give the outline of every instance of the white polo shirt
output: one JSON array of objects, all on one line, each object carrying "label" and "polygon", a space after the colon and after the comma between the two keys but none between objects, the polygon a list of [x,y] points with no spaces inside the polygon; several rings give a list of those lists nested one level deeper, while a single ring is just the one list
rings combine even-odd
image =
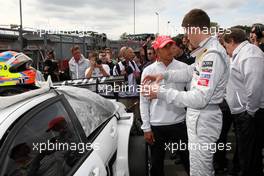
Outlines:
[{"label": "white polo shirt", "polygon": [[71,59],[69,62],[69,68],[71,76],[71,79],[80,79],[85,78],[85,73],[86,69],[90,66],[89,60],[87,59],[82,55],[81,54],[81,58],[78,63],[77,63],[73,57]]},{"label": "white polo shirt", "polygon": [[[184,108],[178,108],[176,107],[172,104],[167,104],[165,100],[156,99],[152,100],[148,100],[147,98],[140,95],[140,110],[141,116],[143,123],[141,127],[144,132],[149,131],[151,130],[151,126],[159,126],[176,124],[184,121],[186,113]],[[188,65],[177,60],[173,59],[171,63],[166,67],[162,62],[157,61],[150,65],[145,68],[142,74],[142,79],[140,80],[143,80],[146,75],[148,75],[162,73],[169,70],[177,70],[184,69],[188,67]],[[163,79],[160,84],[160,85],[165,87],[163,88],[170,88],[175,89],[180,91],[184,91],[184,89],[187,85],[187,83],[168,83],[164,86],[164,81]]]}]

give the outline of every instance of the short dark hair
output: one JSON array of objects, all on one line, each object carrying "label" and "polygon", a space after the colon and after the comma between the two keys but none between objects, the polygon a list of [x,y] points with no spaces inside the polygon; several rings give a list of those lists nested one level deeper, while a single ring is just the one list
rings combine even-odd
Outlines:
[{"label": "short dark hair", "polygon": [[152,50],[154,54],[156,53],[154,48],[152,47],[148,47],[147,50]]},{"label": "short dark hair", "polygon": [[76,45],[72,47],[71,50],[72,54],[74,51],[80,50],[80,47],[77,45]]},{"label": "short dark hair", "polygon": [[110,48],[105,48],[104,50],[105,52],[109,51],[112,52],[112,49]]},{"label": "short dark hair", "polygon": [[[252,25],[251,33],[255,33],[257,37],[257,39],[262,39],[260,38],[264,37],[263,30],[264,32],[264,25],[260,23],[256,23]],[[254,27],[254,31],[252,30]]]},{"label": "short dark hair", "polygon": [[97,58],[98,56],[97,52],[90,52],[90,57],[94,57]]},{"label": "short dark hair", "polygon": [[224,33],[223,37],[222,35],[223,40],[227,43],[230,43],[233,39],[234,43],[238,44],[243,42],[246,41],[247,37],[246,39],[246,35],[245,31],[239,28],[230,28],[229,31],[231,32],[227,33]]},{"label": "short dark hair", "polygon": [[182,49],[184,49],[183,42],[182,43],[182,38],[176,36],[176,37],[171,38],[174,40],[172,41],[175,41],[176,46],[177,46]]},{"label": "short dark hair", "polygon": [[210,28],[210,19],[206,12],[201,9],[193,9],[187,13],[184,17],[182,23],[182,27],[200,27],[198,28],[203,29],[205,27]]},{"label": "short dark hair", "polygon": [[48,53],[48,55],[51,55],[54,60],[55,56],[55,55],[53,50],[50,50]]}]

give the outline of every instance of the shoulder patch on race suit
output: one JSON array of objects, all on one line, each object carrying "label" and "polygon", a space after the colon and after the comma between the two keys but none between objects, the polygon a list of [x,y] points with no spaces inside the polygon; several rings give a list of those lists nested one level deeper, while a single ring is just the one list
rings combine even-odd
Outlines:
[{"label": "shoulder patch on race suit", "polygon": [[203,61],[202,63],[202,67],[212,67],[213,65],[213,61]]},{"label": "shoulder patch on race suit", "polygon": [[209,85],[209,79],[203,78],[199,78],[198,81],[197,85],[198,83],[198,85],[208,87]]},{"label": "shoulder patch on race suit", "polygon": [[213,61],[202,61],[201,68],[201,72],[212,73],[213,63]]},{"label": "shoulder patch on race suit", "polygon": [[202,68],[201,71],[204,72],[208,73],[212,73],[212,68]]},{"label": "shoulder patch on race suit", "polygon": [[206,73],[201,73],[200,76],[200,78],[210,79],[211,75],[212,74]]}]

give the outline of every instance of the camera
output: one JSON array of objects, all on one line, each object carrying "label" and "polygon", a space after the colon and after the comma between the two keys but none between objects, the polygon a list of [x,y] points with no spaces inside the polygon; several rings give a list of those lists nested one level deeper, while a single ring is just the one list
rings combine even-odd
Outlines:
[{"label": "camera", "polygon": [[122,61],[123,66],[124,65],[126,73],[129,75],[129,74],[133,73],[133,70],[130,65],[127,65],[126,61]]},{"label": "camera", "polygon": [[96,63],[99,65],[101,65],[102,64],[102,60],[98,59],[96,59]]}]

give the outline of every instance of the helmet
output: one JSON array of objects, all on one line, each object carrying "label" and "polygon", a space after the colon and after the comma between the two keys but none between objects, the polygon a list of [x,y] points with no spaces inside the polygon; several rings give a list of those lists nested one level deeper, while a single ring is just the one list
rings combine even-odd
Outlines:
[{"label": "helmet", "polygon": [[0,86],[4,86],[25,85],[34,85],[35,83],[36,73],[35,69],[32,69],[31,66],[32,62],[33,62],[31,58],[22,53],[18,53],[13,51],[8,51],[0,53]]}]

